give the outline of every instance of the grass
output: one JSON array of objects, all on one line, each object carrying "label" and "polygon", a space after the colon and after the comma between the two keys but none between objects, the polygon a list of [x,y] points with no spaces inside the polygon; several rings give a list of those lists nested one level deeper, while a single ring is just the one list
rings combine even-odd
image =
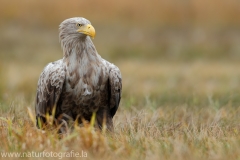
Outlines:
[{"label": "grass", "polygon": [[[34,79],[39,74],[28,74],[35,73],[31,68],[27,74],[28,78],[21,78],[12,91],[4,94],[16,94],[15,98],[10,95],[2,97],[0,123],[1,123],[0,134],[2,142],[0,145],[0,152],[41,152],[45,151],[60,152],[83,151],[87,153],[88,159],[181,159],[239,159],[240,137],[240,129],[239,125],[240,117],[238,87],[239,89],[239,64],[227,62],[174,62],[158,62],[136,61],[126,62],[119,61],[115,63],[121,68],[123,76],[123,97],[121,105],[114,119],[115,134],[100,133],[87,124],[83,127],[78,127],[71,133],[59,139],[59,137],[54,130],[43,132],[35,128],[35,123],[31,116],[34,116],[33,98],[35,87],[34,83],[30,85],[29,79]],[[33,64],[25,64],[27,66],[21,65],[22,69]],[[11,74],[18,72],[17,68],[14,69]],[[140,68],[141,72],[137,72]]]},{"label": "grass", "polygon": [[148,102],[140,110],[133,106],[127,110],[123,105],[114,119],[115,129],[115,134],[103,134],[96,131],[90,126],[78,127],[71,133],[60,139],[54,131],[49,131],[43,132],[35,128],[34,124],[27,113],[27,109],[20,106],[25,106],[28,104],[19,105],[13,104],[10,110],[1,117],[1,135],[2,143],[0,144],[1,152],[30,152],[34,151],[38,152],[47,151],[64,152],[73,150],[78,151],[84,150],[88,155],[89,159],[171,159],[239,159],[239,144],[240,146],[239,135],[239,119],[240,110],[229,105],[218,108],[210,102],[208,106],[202,107],[182,105],[175,107],[161,107],[155,108]]},{"label": "grass", "polygon": [[[106,0],[99,2],[74,0],[69,3],[64,1],[52,2],[46,0],[35,2],[24,0],[18,4],[10,0],[1,2],[0,29],[0,137],[0,154],[7,152],[55,152],[59,153],[75,151],[87,153],[87,158],[81,159],[164,159],[173,160],[214,159],[218,160],[229,159],[240,159],[240,111],[239,107],[240,101],[240,62],[239,2],[219,0],[206,1],[196,0],[187,2],[183,1],[174,1],[154,0],[150,3],[146,1],[125,1],[117,2]],[[34,108],[37,80],[43,68],[47,63],[62,58],[62,53],[58,39],[57,27],[63,19],[76,16],[83,16],[89,19],[96,29],[97,35],[93,41],[100,55],[118,66],[121,70],[123,78],[123,91],[121,104],[114,119],[115,134],[101,133],[93,128],[91,124],[85,124],[81,127],[76,127],[74,131],[60,138],[55,130],[43,131],[39,130],[35,127]]]}]

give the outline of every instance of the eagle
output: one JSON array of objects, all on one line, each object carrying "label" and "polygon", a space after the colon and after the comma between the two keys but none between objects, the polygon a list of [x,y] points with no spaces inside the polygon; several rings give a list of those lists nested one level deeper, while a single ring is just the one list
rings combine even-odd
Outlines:
[{"label": "eagle", "polygon": [[113,118],[118,109],[121,98],[122,86],[122,80],[121,73],[118,67],[102,58],[98,53],[91,39],[95,37],[95,30],[90,21],[82,17],[75,17],[64,20],[59,27],[59,39],[63,53],[63,58],[54,62],[47,64],[40,76],[38,81],[35,106],[36,118],[36,125],[38,128],[42,128],[47,125],[47,115],[52,115],[54,119],[54,124],[60,125],[59,132],[65,132],[70,121],[76,121],[80,124],[84,121],[90,121],[94,113],[97,126],[101,129],[105,123],[106,127],[109,131],[114,131]]}]

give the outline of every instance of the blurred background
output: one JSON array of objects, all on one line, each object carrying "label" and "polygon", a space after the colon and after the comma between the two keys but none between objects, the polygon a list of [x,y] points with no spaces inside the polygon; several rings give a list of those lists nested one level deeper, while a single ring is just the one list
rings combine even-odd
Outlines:
[{"label": "blurred background", "polygon": [[203,106],[211,103],[218,107],[228,105],[239,106],[240,98],[240,0],[151,0],[147,1],[141,0],[123,0],[119,1],[113,0],[103,0],[99,1],[87,0],[56,1],[50,0],[33,1],[29,0],[14,1],[10,0],[0,0],[0,105],[7,107],[20,99],[26,101],[26,105],[33,106],[34,102],[38,78],[45,65],[50,62],[62,58],[62,53],[58,38],[58,26],[64,20],[71,17],[84,17],[90,20],[96,30],[96,37],[93,41],[100,55],[120,68],[123,78],[123,95],[122,106],[127,107],[135,106],[142,107],[151,102],[151,106],[167,106],[190,105]]}]

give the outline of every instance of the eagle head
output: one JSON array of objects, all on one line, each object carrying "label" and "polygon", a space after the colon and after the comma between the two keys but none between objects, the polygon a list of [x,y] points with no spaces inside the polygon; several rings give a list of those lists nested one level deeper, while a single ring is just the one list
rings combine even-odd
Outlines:
[{"label": "eagle head", "polygon": [[90,21],[82,17],[77,17],[73,18],[70,18],[65,20],[60,24],[59,29],[59,37],[60,41],[64,40],[65,39],[76,39],[74,38],[82,39],[87,38],[85,37],[89,36],[93,38],[95,37],[95,30],[93,26],[91,25]]}]

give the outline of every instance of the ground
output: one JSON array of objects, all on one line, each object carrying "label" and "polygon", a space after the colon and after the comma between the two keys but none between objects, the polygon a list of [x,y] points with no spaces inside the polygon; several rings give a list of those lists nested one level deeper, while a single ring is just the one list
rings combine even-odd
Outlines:
[{"label": "ground", "polygon": [[[238,63],[218,62],[194,62],[189,63],[171,62],[142,62],[134,61],[123,62],[119,61],[116,63],[122,71],[123,75],[123,98],[118,111],[114,118],[115,134],[100,133],[96,131],[88,125],[82,128],[78,128],[72,133],[61,139],[52,131],[44,133],[36,129],[34,119],[30,117],[34,115],[34,93],[29,97],[20,96],[12,98],[11,93],[5,93],[2,98],[1,107],[1,152],[42,152],[43,150],[50,152],[69,152],[73,150],[80,153],[82,150],[87,153],[89,159],[107,159],[197,159],[239,159],[240,137],[239,117],[240,111],[238,106],[239,100],[239,92],[238,94],[240,72]],[[35,73],[34,68],[28,68],[30,70],[18,84],[28,91],[28,79],[32,79],[31,76],[36,76],[39,72]],[[8,74],[14,75],[18,73],[17,64],[10,64]],[[22,65],[21,69],[31,67]],[[33,74],[29,75],[31,69]]]},{"label": "ground", "polygon": [[[54,2],[46,1],[31,2],[26,0],[17,5],[9,0],[2,2],[1,8],[0,35],[0,142],[0,159],[6,156],[10,159],[18,153],[28,159],[41,155],[50,158],[50,154],[58,158],[71,156],[78,154],[84,159],[154,159],[182,160],[213,159],[240,159],[240,69],[240,61],[239,2],[219,0],[207,1],[196,0],[192,3],[169,1],[157,1],[153,3],[124,0],[118,3],[110,0],[104,0],[94,5],[92,1],[75,1],[71,3],[60,2],[53,5]],[[97,34],[93,42],[101,56],[119,67],[122,73],[123,81],[123,91],[120,106],[114,118],[115,134],[109,134],[105,130],[101,133],[93,128],[93,124],[85,124],[81,127],[76,127],[74,131],[61,137],[53,130],[43,132],[35,127],[34,103],[38,78],[45,65],[50,62],[62,58],[62,53],[58,39],[58,26],[62,20],[74,16],[83,16],[89,19],[95,28]]]}]

